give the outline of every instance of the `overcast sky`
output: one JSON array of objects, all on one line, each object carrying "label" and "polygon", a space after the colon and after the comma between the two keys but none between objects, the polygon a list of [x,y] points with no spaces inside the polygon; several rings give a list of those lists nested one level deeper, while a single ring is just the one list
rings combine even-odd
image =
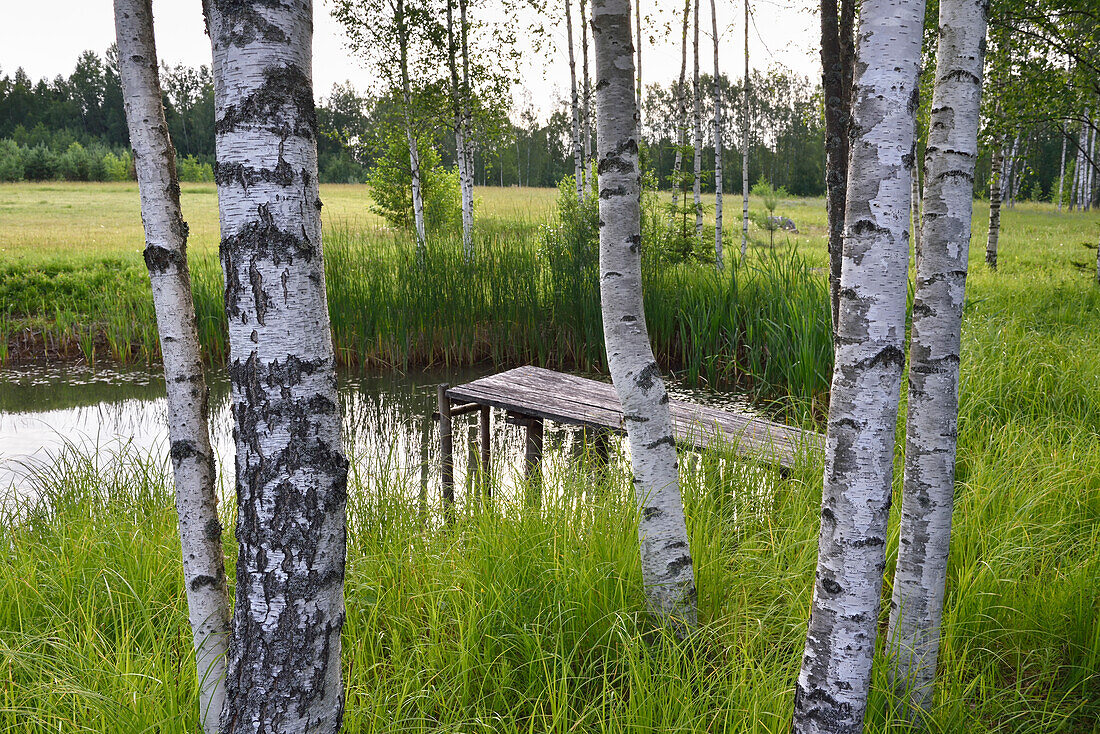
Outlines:
[{"label": "overcast sky", "polygon": [[[79,53],[90,48],[101,55],[115,38],[111,0],[41,0],[6,4],[4,24],[0,24],[0,73],[10,74],[21,65],[33,79],[71,73]],[[817,48],[818,21],[813,0],[750,0],[754,17],[750,23],[750,66],[763,69],[778,63],[816,80],[821,72]],[[162,61],[172,65],[182,62],[192,66],[210,63],[210,46],[204,31],[200,0],[153,0],[158,50]],[[346,51],[341,27],[331,18],[326,1],[315,0],[314,75],[316,94],[323,97],[334,83],[350,80],[360,90],[371,88],[375,76]],[[652,19],[646,26],[654,41],[643,46],[643,75],[645,83],[669,81],[679,75],[678,30],[668,38],[662,29],[683,6],[679,0],[642,0],[642,11]],[[568,92],[568,70],[564,53],[549,52],[545,55],[525,54],[524,91],[517,92],[517,99],[528,99],[543,116]],[[724,0],[718,0],[721,67],[732,79],[742,76],[744,44],[743,6]],[[709,1],[701,0],[701,68],[705,73],[712,68]],[[548,23],[558,47],[564,49],[564,20],[557,24]]]}]

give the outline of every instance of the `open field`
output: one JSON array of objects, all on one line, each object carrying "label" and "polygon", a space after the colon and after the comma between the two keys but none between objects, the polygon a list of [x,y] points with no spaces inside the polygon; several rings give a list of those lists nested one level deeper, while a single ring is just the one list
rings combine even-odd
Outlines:
[{"label": "open field", "polygon": [[[419,508],[386,479],[383,456],[353,456],[354,501],[349,516],[348,623],[344,633],[348,731],[786,732],[812,594],[822,466],[811,461],[765,491],[745,472],[685,473],[687,510],[698,571],[702,630],[688,646],[658,638],[644,615],[632,507],[621,472],[595,497],[550,503],[539,513],[512,506],[466,513],[452,531],[420,525]],[[1100,713],[1100,289],[1094,281],[1100,214],[1058,214],[1048,205],[1021,204],[1004,212],[999,272],[983,266],[985,206],[978,204],[963,338],[957,493],[936,707],[927,726],[931,732],[1099,732]],[[171,497],[161,471],[136,457],[116,471],[97,470],[91,460],[69,454],[40,476],[41,504],[24,517],[0,520],[0,731],[193,731],[196,715],[193,666]],[[447,253],[421,277],[398,254],[404,242],[342,221],[328,223],[330,270],[347,276],[330,296],[337,342],[353,352],[389,355],[415,350],[442,365],[450,358],[540,359],[537,342],[559,345],[592,362],[592,313],[556,313],[576,304],[577,284],[529,292],[522,277],[540,258],[538,227],[554,202],[554,192],[524,192],[513,213],[540,212],[511,227],[504,217],[485,229],[488,256],[477,278],[507,278],[497,289],[460,288]],[[724,375],[731,360],[784,394],[821,397],[828,356],[820,355],[824,285],[823,213],[817,201],[780,205],[805,231],[792,258],[785,239],[775,250],[756,245],[736,289],[699,266],[664,268],[647,276],[647,315],[666,360]],[[97,300],[63,282],[102,258],[132,271],[122,283],[133,294],[141,294],[140,233],[127,255],[125,234],[68,245],[44,233],[34,249],[5,243],[3,293],[24,293],[36,278],[76,307],[92,309]],[[189,190],[184,204],[205,196],[209,221],[187,210],[195,232],[198,301],[208,311],[219,305],[213,238],[214,197]],[[122,188],[51,187],[103,224],[122,217]],[[905,731],[893,713],[881,641],[867,731]],[[0,187],[0,236],[8,237],[16,199],[37,212],[32,186]],[[584,469],[554,478],[566,498],[580,497],[594,482]],[[10,311],[21,300],[4,302],[10,324],[57,319],[46,299],[32,315]],[[355,188],[324,189],[332,213],[359,207]],[[896,556],[899,497],[895,499],[887,558]],[[485,335],[517,345],[498,354],[484,351]],[[894,563],[889,560],[884,589],[884,628]],[[148,315],[135,295],[123,313]],[[459,322],[478,314],[480,337]],[[88,192],[110,191],[117,211]],[[390,346],[355,344],[363,333]],[[497,293],[532,293],[526,303]],[[54,233],[69,231],[52,213]]]}]

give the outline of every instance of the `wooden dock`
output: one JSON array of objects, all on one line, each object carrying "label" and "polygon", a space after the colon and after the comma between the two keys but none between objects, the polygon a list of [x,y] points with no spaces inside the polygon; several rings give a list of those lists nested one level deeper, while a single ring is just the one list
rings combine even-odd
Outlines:
[{"label": "wooden dock", "polygon": [[[505,409],[509,421],[527,428],[526,461],[529,476],[539,474],[542,448],[543,420],[586,427],[594,432],[597,453],[606,453],[607,433],[624,434],[621,405],[613,385],[537,367],[520,367],[457,386],[440,385],[438,393],[444,500],[453,500],[452,417],[475,412],[480,414],[480,463],[484,467],[489,465],[489,408]],[[686,446],[701,450],[717,445],[735,450],[745,457],[785,469],[792,467],[802,453],[821,451],[824,436],[768,420],[757,415],[725,411],[684,401],[670,400],[670,407],[677,441]]]}]

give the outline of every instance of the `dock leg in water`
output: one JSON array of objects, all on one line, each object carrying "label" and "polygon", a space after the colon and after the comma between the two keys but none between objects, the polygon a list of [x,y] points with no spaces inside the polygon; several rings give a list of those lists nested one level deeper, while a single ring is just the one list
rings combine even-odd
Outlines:
[{"label": "dock leg in water", "polygon": [[482,496],[486,500],[491,499],[492,495],[491,480],[491,441],[490,428],[491,410],[489,406],[483,406],[480,410],[479,422],[480,426],[480,449],[481,453],[480,474]]},{"label": "dock leg in water", "polygon": [[528,502],[530,506],[536,507],[541,506],[542,478],[543,426],[543,419],[531,417],[526,420],[525,466],[528,489]]},{"label": "dock leg in water", "polygon": [[441,384],[437,390],[440,437],[441,485],[444,510],[448,522],[453,519],[454,487],[453,438],[451,421],[450,400],[446,394],[448,384]]}]

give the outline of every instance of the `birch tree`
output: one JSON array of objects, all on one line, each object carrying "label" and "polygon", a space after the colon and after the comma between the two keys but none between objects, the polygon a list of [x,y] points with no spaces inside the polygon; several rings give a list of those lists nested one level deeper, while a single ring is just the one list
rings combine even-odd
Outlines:
[{"label": "birch tree", "polygon": [[743,118],[742,139],[742,167],[743,201],[741,251],[740,255],[742,262],[747,254],[748,233],[749,177],[748,171],[750,135],[750,109],[749,105],[750,89],[749,58],[749,0],[744,0],[744,88],[742,114]]},{"label": "birch tree", "polygon": [[471,243],[467,250],[468,258],[472,253],[472,235],[474,200],[473,192],[474,182],[474,150],[471,138],[472,117],[470,109],[471,91],[469,45],[469,24],[467,16],[468,0],[458,0],[460,16],[460,25],[459,32],[461,47],[462,69],[461,108],[463,127],[463,147],[461,151],[456,151],[456,157],[460,155],[465,159],[465,178],[460,180],[464,237],[467,238],[466,232],[470,232]]},{"label": "birch tree", "polygon": [[678,478],[677,457],[667,393],[649,343],[643,306],[640,249],[641,236],[640,173],[636,136],[637,108],[634,93],[634,70],[629,0],[593,0],[593,31],[596,61],[598,175],[600,226],[600,285],[604,336],[610,372],[622,406],[631,457],[634,490],[639,509],[639,533],[643,580],[650,609],[681,635],[697,625],[696,590]]},{"label": "birch tree", "polygon": [[581,140],[580,113],[575,57],[573,43],[572,10],[571,11],[572,0],[565,0],[568,55],[571,86],[571,106],[573,126],[573,145],[575,180],[578,201],[584,200],[586,167]]},{"label": "birch tree", "polygon": [[838,318],[843,236],[848,169],[849,135],[851,111],[851,88],[854,58],[854,40],[855,0],[834,0],[821,0],[820,14],[821,28],[822,87],[825,104],[826,193],[827,199],[830,302],[831,308],[833,336],[835,343]]},{"label": "birch tree", "polygon": [[990,190],[989,220],[985,260],[988,267],[992,270],[997,270],[997,251],[999,235],[1001,202],[1002,196],[1002,140],[996,139],[992,151]]},{"label": "birch tree", "polygon": [[1065,161],[1067,145],[1067,134],[1063,125],[1058,125],[1062,135],[1062,146],[1061,151],[1059,172],[1057,200],[1057,208],[1060,213],[1063,208],[1064,180],[1065,178]]},{"label": "birch tree", "polygon": [[138,181],[146,243],[144,258],[149,271],[166,384],[169,436],[184,578],[199,684],[199,717],[207,734],[216,734],[224,698],[225,660],[229,637],[229,608],[215,486],[215,467],[208,426],[208,391],[203,372],[186,250],[188,228],[182,217],[174,147],[170,138],[163,105],[154,35],[151,0],[114,0],[114,12],[124,104]]},{"label": "birch tree", "polygon": [[423,257],[426,247],[426,233],[420,159],[417,112],[414,108],[414,84],[412,69],[417,46],[429,36],[416,32],[429,22],[429,14],[418,0],[333,0],[332,13],[344,28],[349,47],[370,61],[378,76],[391,88],[398,90],[401,100],[401,117],[409,153],[409,168],[414,227],[419,257]]},{"label": "birch tree", "polygon": [[917,262],[916,285],[912,317],[903,499],[897,567],[894,582],[887,646],[897,661],[891,675],[898,694],[907,700],[911,714],[931,709],[938,654],[954,495],[961,328],[971,229],[975,163],[978,155],[978,127],[989,0],[940,0],[937,61],[926,150],[923,242]]},{"label": "birch tree", "polygon": [[817,570],[806,644],[795,694],[793,732],[860,732],[867,703],[877,628],[893,470],[894,438],[904,357],[910,196],[915,119],[913,97],[918,79],[924,11],[923,3],[900,0],[865,0],[861,3],[853,104],[853,129],[860,133],[851,142],[838,330],[825,451],[825,464]]},{"label": "birch tree", "polygon": [[683,149],[685,145],[687,118],[686,95],[686,81],[688,34],[691,6],[691,0],[685,0],[682,26],[681,65],[679,80],[676,88],[677,140],[671,181],[672,185],[672,212],[671,216],[675,217],[679,204],[680,191],[682,186],[681,175],[683,160]]},{"label": "birch tree", "polygon": [[229,347],[229,368],[236,454],[237,538],[239,545],[235,604],[221,727],[224,732],[337,732],[341,725],[343,702],[340,657],[344,604],[347,461],[344,457],[322,254],[316,144],[316,117],[311,73],[313,9],[311,1],[245,4],[223,0],[206,0],[207,28],[213,51],[218,196]]},{"label": "birch tree", "polygon": [[[462,230],[464,251],[468,261],[473,256],[472,230],[472,200],[467,207],[467,183],[470,177],[467,167],[468,157],[466,150],[466,128],[465,77],[460,83],[459,70],[459,49],[461,36],[463,49],[465,49],[465,21],[460,19],[461,24],[458,35],[454,31],[454,0],[446,0],[446,28],[448,69],[451,87],[453,122],[456,151],[456,165],[458,170],[462,203]],[[461,56],[465,63],[465,53]]]},{"label": "birch tree", "polygon": [[589,20],[587,8],[588,0],[580,0],[581,19],[582,59],[582,110],[583,128],[585,191],[586,195],[591,193],[594,183],[591,179],[592,143],[592,114],[590,74],[588,29]]},{"label": "birch tree", "polygon": [[702,130],[702,91],[700,85],[699,36],[699,0],[694,1],[694,37],[693,52],[694,56],[693,77],[693,119],[694,125],[693,148],[693,198],[695,210],[696,226],[696,236],[701,239],[703,226],[703,216],[701,191],[703,135]]},{"label": "birch tree", "polygon": [[722,102],[719,63],[719,38],[716,8],[716,0],[711,0],[712,34],[713,43],[714,115],[715,185],[715,263],[716,269],[720,272],[724,272],[723,247],[723,204],[722,127]]}]

